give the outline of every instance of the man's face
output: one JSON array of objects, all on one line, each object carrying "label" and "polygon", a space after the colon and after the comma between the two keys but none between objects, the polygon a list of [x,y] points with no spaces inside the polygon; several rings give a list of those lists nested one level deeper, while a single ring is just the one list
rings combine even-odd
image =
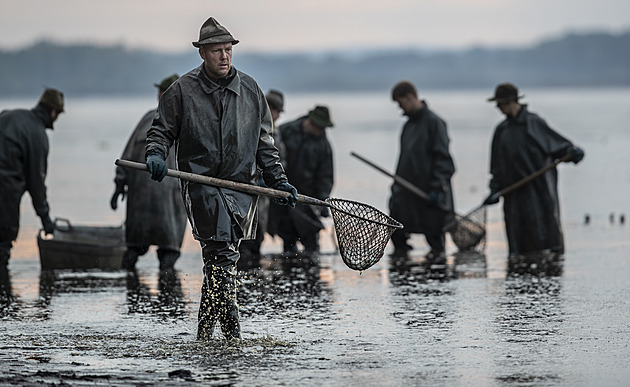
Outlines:
[{"label": "man's face", "polygon": [[414,112],[417,108],[416,101],[417,100],[414,96],[410,94],[406,94],[406,95],[401,97],[395,98],[395,100],[405,115],[409,115],[409,114]]},{"label": "man's face", "polygon": [[222,78],[228,75],[231,67],[232,51],[232,43],[217,43],[213,44],[202,45],[199,49],[200,55],[204,62],[204,67],[209,76],[216,78]]},{"label": "man's face", "polygon": [[274,124],[274,126],[276,122],[280,115],[280,111],[275,109],[275,108],[270,107],[270,110],[272,118]]},{"label": "man's face", "polygon": [[499,110],[504,114],[507,116],[516,116],[516,115],[520,109],[520,105],[515,101],[497,101],[496,105]]}]

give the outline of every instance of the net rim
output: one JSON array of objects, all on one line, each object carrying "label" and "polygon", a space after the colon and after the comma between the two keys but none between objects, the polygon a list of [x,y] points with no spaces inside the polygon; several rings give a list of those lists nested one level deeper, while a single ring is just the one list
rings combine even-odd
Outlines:
[{"label": "net rim", "polygon": [[[331,208],[344,214],[358,219],[390,228],[400,229],[404,228],[403,224],[399,222],[393,218],[384,213],[375,207],[368,204],[363,203],[347,199],[337,198],[328,198],[324,200]],[[344,202],[348,203],[355,204],[369,208],[383,215],[390,223],[386,223],[371,219],[368,219],[349,212],[339,208],[333,204],[335,202]]]}]

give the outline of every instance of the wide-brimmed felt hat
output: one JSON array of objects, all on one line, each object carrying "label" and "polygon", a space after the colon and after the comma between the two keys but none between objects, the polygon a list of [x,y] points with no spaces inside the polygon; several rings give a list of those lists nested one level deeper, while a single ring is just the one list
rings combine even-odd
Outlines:
[{"label": "wide-brimmed felt hat", "polygon": [[284,112],[284,99],[283,95],[280,91],[272,89],[265,95],[268,104],[270,107],[280,112]]},{"label": "wide-brimmed felt hat", "polygon": [[154,86],[158,88],[159,88],[160,91],[166,91],[170,85],[176,81],[179,77],[178,74],[173,74],[165,78],[159,83],[155,83]]},{"label": "wide-brimmed felt hat", "polygon": [[217,20],[212,17],[208,18],[200,28],[198,41],[192,42],[193,46],[198,47],[206,44],[223,43],[231,43],[235,46],[240,40],[236,40],[226,28],[219,24]]},{"label": "wide-brimmed felt hat", "polygon": [[318,105],[308,113],[308,117],[318,126],[322,128],[333,127],[334,125],[330,118],[329,109],[325,106]]},{"label": "wide-brimmed felt hat", "polygon": [[56,109],[59,113],[64,112],[64,96],[62,92],[58,90],[50,88],[46,88],[40,98],[39,103],[50,107]]},{"label": "wide-brimmed felt hat", "polygon": [[488,98],[487,101],[491,102],[495,101],[498,102],[502,102],[517,101],[525,95],[518,95],[518,88],[511,83],[502,83],[497,85],[495,89],[495,93],[493,97]]}]

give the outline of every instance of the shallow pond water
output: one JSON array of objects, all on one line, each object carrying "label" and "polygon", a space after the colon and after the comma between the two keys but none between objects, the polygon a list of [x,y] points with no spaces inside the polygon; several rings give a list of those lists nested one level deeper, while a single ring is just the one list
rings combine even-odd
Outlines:
[{"label": "shallow pond water", "polygon": [[[39,271],[38,256],[22,256],[11,260],[9,275],[4,277],[0,321],[2,384],[143,385],[191,384],[224,385],[530,385],[535,386],[624,385],[630,377],[630,336],[626,229],[618,225],[601,226],[569,225],[576,246],[562,257],[542,256],[510,261],[502,255],[499,241],[490,240],[484,254],[451,252],[445,262],[427,262],[422,246],[406,257],[386,257],[363,273],[347,269],[331,243],[324,243],[322,255],[285,257],[277,254],[278,244],[270,243],[262,259],[242,263],[239,297],[244,341],[226,344],[216,329],[212,343],[195,342],[201,273],[200,253],[190,240],[173,273],[159,273],[154,251],[141,258],[135,273],[105,272]],[[588,246],[597,237],[605,249]]]}]

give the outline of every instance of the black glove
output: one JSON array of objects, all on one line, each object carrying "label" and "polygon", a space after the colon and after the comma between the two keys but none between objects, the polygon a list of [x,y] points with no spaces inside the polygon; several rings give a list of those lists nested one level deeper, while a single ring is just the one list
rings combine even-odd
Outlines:
[{"label": "black glove", "polygon": [[282,205],[288,205],[294,208],[298,198],[298,193],[295,187],[287,182],[282,182],[273,187],[273,188],[278,190],[288,192],[292,194],[285,198],[274,198],[274,201]]},{"label": "black glove", "polygon": [[110,205],[113,211],[117,209],[118,196],[122,195],[122,200],[124,200],[126,195],[126,192],[124,184],[117,184],[115,190],[112,197],[110,201]]},{"label": "black glove", "polygon": [[484,200],[483,204],[486,205],[491,205],[496,204],[499,202],[500,198],[500,194],[497,192],[491,192],[491,194]]},{"label": "black glove", "polygon": [[55,228],[54,224],[50,218],[48,214],[41,216],[42,225],[46,235],[53,234]]},{"label": "black glove", "polygon": [[164,158],[159,154],[151,154],[147,157],[146,164],[150,173],[151,173],[151,178],[156,181],[161,182],[166,175],[168,171]]},{"label": "black glove", "polygon": [[326,218],[330,216],[330,211],[328,207],[322,207],[320,212],[320,216]]},{"label": "black glove", "polygon": [[430,191],[428,195],[427,205],[432,208],[437,208],[439,207],[441,202],[442,202],[444,193],[440,191]]},{"label": "black glove", "polygon": [[572,146],[572,147],[568,149],[568,152],[571,156],[571,158],[567,160],[572,162],[576,164],[580,162],[583,159],[584,155],[584,151],[580,148],[576,146]]}]

